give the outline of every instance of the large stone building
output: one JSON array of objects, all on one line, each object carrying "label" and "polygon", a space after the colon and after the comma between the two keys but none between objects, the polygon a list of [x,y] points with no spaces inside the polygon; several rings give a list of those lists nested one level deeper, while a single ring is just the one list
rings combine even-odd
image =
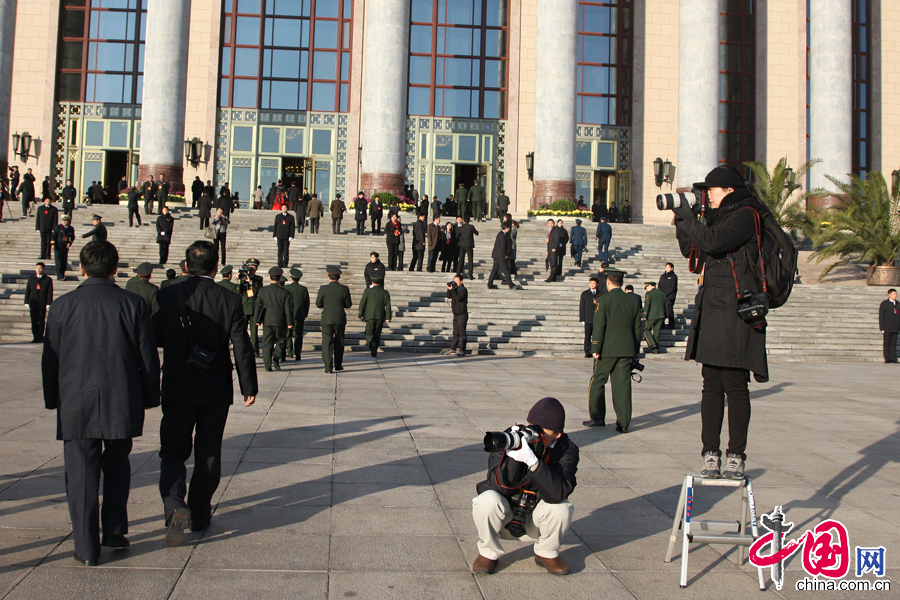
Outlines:
[{"label": "large stone building", "polygon": [[[824,161],[812,171],[812,185],[823,184],[823,175],[900,168],[900,146],[882,132],[900,116],[900,55],[892,31],[899,31],[900,0],[227,0],[0,0],[0,157],[51,180],[57,189],[70,177],[82,191],[93,181],[143,180],[151,172],[188,185],[196,177],[232,187],[245,205],[257,184],[265,190],[277,179],[296,180],[327,199],[338,193],[397,191],[410,182],[423,192],[447,198],[459,182],[482,181],[494,202],[498,188],[505,188],[517,213],[546,201],[580,196],[610,204],[631,201],[636,221],[663,222],[652,201],[658,191],[653,162],[658,158],[677,166],[673,182],[662,182],[663,190],[691,184],[718,162],[762,161],[771,166],[784,155],[795,168],[814,156]],[[196,140],[197,161],[186,159],[186,140]]]}]

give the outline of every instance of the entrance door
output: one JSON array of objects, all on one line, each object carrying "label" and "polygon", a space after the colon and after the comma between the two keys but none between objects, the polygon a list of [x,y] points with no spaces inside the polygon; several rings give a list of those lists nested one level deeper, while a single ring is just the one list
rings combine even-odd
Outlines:
[{"label": "entrance door", "polygon": [[613,171],[594,171],[593,192],[593,198],[595,202],[598,201],[602,205],[609,207],[617,204],[616,185],[616,173]]},{"label": "entrance door", "polygon": [[285,156],[281,158],[282,164],[282,173],[281,178],[285,188],[289,188],[293,182],[297,182],[297,187],[302,190],[304,186],[305,177],[304,168],[304,158],[296,156]]},{"label": "entrance door", "polygon": [[121,178],[128,175],[129,155],[129,151],[119,151],[107,150],[105,153],[105,160],[103,180],[103,184],[105,188],[113,190],[114,195],[117,189],[117,185]]},{"label": "entrance door", "polygon": [[479,166],[470,164],[458,164],[454,164],[454,183],[453,190],[455,191],[458,187],[459,183],[462,183],[466,189],[470,188],[477,179],[479,179]]}]

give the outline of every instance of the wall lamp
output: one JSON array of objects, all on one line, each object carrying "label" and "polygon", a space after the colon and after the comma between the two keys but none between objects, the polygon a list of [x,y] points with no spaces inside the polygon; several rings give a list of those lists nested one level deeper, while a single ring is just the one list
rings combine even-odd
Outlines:
[{"label": "wall lamp", "polygon": [[785,180],[785,188],[789,190],[793,189],[796,185],[796,175],[792,168],[788,167],[784,170]]},{"label": "wall lamp", "polygon": [[27,162],[27,160],[30,156],[30,152],[32,145],[32,137],[28,132],[24,132],[21,135],[16,132],[12,136],[14,155],[19,156],[23,162]]},{"label": "wall lamp", "polygon": [[675,180],[676,166],[668,160],[663,161],[661,157],[659,157],[653,161],[653,167],[655,183],[658,188],[662,186],[663,183],[667,183],[671,186]]},{"label": "wall lamp", "polygon": [[185,158],[188,160],[192,167],[197,168],[201,161],[204,144],[199,138],[195,137],[184,141]]},{"label": "wall lamp", "polygon": [[526,154],[525,159],[526,170],[528,175],[529,180],[533,181],[534,169],[534,152],[530,152]]}]

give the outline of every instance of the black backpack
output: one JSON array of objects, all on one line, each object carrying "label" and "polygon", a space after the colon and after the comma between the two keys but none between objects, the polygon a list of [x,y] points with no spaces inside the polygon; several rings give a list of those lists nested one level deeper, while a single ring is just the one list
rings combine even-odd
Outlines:
[{"label": "black backpack", "polygon": [[783,306],[790,296],[797,271],[798,251],[794,245],[791,236],[780,227],[772,214],[768,210],[763,217],[754,207],[744,207],[754,212],[759,255],[759,264],[763,291],[767,294],[769,301],[769,308],[777,308]]}]

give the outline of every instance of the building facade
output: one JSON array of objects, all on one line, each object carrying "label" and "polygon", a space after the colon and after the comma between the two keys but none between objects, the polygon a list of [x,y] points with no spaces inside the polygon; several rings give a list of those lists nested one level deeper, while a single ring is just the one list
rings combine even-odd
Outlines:
[{"label": "building facade", "polygon": [[[561,198],[620,205],[631,203],[635,222],[669,222],[654,206],[656,193],[689,186],[717,164],[757,160],[772,166],[783,156],[793,168],[819,157],[808,184],[829,187],[825,176],[900,168],[900,146],[881,132],[900,115],[900,59],[896,41],[881,32],[897,31],[898,0],[289,0],[0,0],[0,157],[60,189],[68,178],[83,192],[93,180],[112,186],[124,176],[132,185],[155,173],[187,188],[195,177],[231,187],[246,207],[257,185],[266,190],[277,180],[295,181],[327,200],[337,193],[400,191],[409,183],[428,195],[447,198],[459,184],[483,183],[493,204],[501,188],[511,197],[513,213]],[[658,187],[653,165],[657,157],[674,165],[674,178]],[[184,154],[190,140],[200,152],[192,162]]]}]

